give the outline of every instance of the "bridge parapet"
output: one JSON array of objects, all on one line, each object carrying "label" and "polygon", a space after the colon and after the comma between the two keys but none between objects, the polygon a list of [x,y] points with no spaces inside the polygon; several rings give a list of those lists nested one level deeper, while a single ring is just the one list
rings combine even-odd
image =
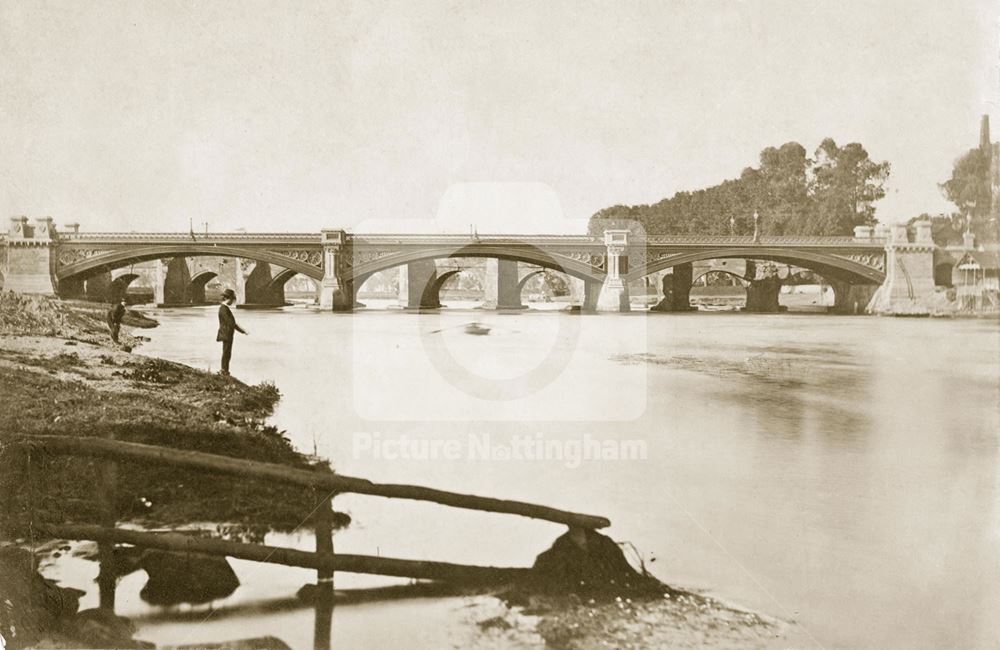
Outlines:
[{"label": "bridge parapet", "polygon": [[747,246],[754,245],[761,246],[804,247],[859,247],[882,248],[886,242],[885,236],[799,236],[795,235],[781,236],[768,236],[762,235],[756,238],[752,236],[700,235],[666,236],[655,235],[633,238],[636,242],[648,246],[666,245],[683,246]]},{"label": "bridge parapet", "polygon": [[176,232],[172,233],[104,232],[77,232],[60,232],[58,237],[61,242],[73,244],[85,244],[98,243],[102,244],[177,243],[195,242],[202,243],[263,243],[320,244],[319,234],[301,233],[193,233]]},{"label": "bridge parapet", "polygon": [[36,218],[31,224],[26,216],[11,217],[9,228],[3,244],[7,250],[6,261],[6,275],[3,288],[20,293],[37,293],[50,295],[55,293],[54,270],[55,263],[53,252],[56,240],[55,226],[51,217]]}]

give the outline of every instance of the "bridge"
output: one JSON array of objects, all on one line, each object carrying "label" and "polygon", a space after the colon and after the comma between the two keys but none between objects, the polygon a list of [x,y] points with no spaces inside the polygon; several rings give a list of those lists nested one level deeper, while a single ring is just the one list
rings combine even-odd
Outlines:
[{"label": "bridge", "polygon": [[[582,310],[621,311],[629,310],[629,284],[649,276],[662,276],[664,300],[656,308],[662,311],[687,311],[694,264],[707,260],[748,259],[746,280],[749,307],[761,311],[776,311],[781,279],[774,274],[775,262],[813,271],[835,288],[836,310],[856,313],[868,307],[884,313],[920,313],[934,289],[935,257],[942,254],[930,238],[930,223],[918,224],[911,236],[905,226],[857,227],[852,237],[771,236],[641,236],[625,230],[609,230],[600,235],[465,235],[363,234],[331,229],[310,233],[86,233],[73,223],[59,230],[51,218],[14,217],[0,244],[0,272],[5,290],[68,297],[80,296],[88,284],[102,284],[121,292],[136,276],[134,265],[154,261],[156,301],[162,303],[171,283],[182,285],[186,301],[203,295],[205,283],[213,278],[236,291],[240,302],[281,303],[284,284],[299,273],[317,282],[319,304],[326,309],[349,311],[355,307],[358,288],[376,273],[398,268],[401,305],[412,308],[439,307],[438,292],[455,270],[441,272],[440,260],[484,257],[486,305],[495,309],[521,308],[520,292],[529,276],[547,268],[571,277],[575,300]],[[221,258],[224,263],[198,266],[201,258]]]}]

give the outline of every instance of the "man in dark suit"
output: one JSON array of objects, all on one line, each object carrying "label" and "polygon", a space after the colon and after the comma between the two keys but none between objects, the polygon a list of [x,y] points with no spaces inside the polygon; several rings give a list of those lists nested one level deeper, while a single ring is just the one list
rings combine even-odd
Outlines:
[{"label": "man in dark suit", "polygon": [[218,310],[219,327],[216,340],[223,343],[221,374],[228,376],[234,336],[234,332],[238,331],[246,336],[247,332],[236,323],[232,310],[232,306],[237,298],[232,289],[225,289],[222,295],[222,302]]},{"label": "man in dark suit", "polygon": [[119,344],[119,334],[122,321],[126,312],[125,301],[125,297],[123,296],[111,307],[107,313],[107,320],[113,342]]}]

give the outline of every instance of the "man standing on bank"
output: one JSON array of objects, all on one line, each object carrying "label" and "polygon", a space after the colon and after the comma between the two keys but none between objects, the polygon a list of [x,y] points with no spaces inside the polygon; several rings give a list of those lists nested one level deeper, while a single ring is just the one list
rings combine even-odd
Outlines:
[{"label": "man standing on bank", "polygon": [[234,336],[234,332],[238,331],[246,336],[247,332],[236,323],[231,307],[237,299],[233,289],[225,289],[222,295],[222,302],[218,310],[219,327],[217,335],[217,341],[222,342],[223,346],[221,366],[221,375],[228,376]]},{"label": "man standing on bank", "polygon": [[115,344],[119,344],[119,335],[122,321],[126,312],[125,301],[125,297],[123,296],[107,311],[107,321],[110,331],[112,340]]}]

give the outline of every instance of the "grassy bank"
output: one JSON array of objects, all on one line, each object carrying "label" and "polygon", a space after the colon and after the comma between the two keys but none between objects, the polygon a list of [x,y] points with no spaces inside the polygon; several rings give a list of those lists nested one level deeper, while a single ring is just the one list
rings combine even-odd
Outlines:
[{"label": "grassy bank", "polygon": [[[7,539],[27,538],[32,522],[97,523],[97,505],[93,497],[99,468],[92,460],[49,457],[37,451],[30,457],[24,449],[3,444],[18,435],[45,434],[106,437],[304,467],[311,461],[295,451],[281,433],[263,424],[281,395],[272,384],[249,386],[235,379],[213,375],[182,365],[135,355],[123,350],[141,342],[123,331],[121,347],[111,343],[100,308],[4,294],[0,299],[0,434],[0,535]],[[208,521],[225,523],[227,532],[255,539],[269,529],[289,530],[304,522],[317,504],[315,496],[303,490],[133,463],[121,463],[118,472],[118,491],[115,505],[119,521],[158,526],[175,526]]]}]

